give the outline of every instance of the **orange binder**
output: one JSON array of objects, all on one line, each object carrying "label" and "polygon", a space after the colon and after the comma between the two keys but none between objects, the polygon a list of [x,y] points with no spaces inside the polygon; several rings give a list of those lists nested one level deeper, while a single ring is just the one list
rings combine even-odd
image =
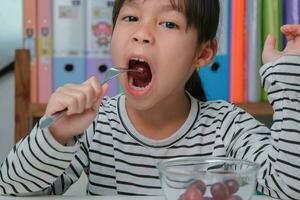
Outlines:
[{"label": "orange binder", "polygon": [[246,21],[246,0],[232,0],[231,32],[231,42],[230,65],[230,100],[234,103],[238,103],[245,102],[246,98],[247,91],[246,86],[246,66],[245,68],[246,62]]},{"label": "orange binder", "polygon": [[52,25],[51,27],[52,22],[51,17],[52,19],[51,11],[52,13],[52,5],[51,0],[38,0],[37,5],[37,29],[38,33],[37,48],[37,58],[38,80],[38,103],[46,104],[47,103],[52,92]]},{"label": "orange binder", "polygon": [[31,58],[30,87],[31,102],[33,103],[37,103],[37,76],[36,55],[36,38],[37,34],[36,27],[37,4],[37,0],[24,0],[23,3],[23,12],[24,18],[23,16],[24,22],[23,20],[24,33],[23,31],[24,39],[24,45],[23,43],[24,48],[29,49],[30,51]]}]

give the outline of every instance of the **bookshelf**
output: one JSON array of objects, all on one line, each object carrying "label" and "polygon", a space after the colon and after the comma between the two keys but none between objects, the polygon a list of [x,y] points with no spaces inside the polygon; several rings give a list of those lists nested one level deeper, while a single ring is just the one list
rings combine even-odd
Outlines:
[{"label": "bookshelf", "polygon": [[[33,126],[38,119],[43,116],[46,108],[45,104],[30,103],[30,55],[29,50],[25,49],[19,49],[15,51],[15,142],[26,136]],[[272,116],[273,112],[271,105],[267,102],[260,102],[256,103],[249,103],[235,104],[254,116]]]}]

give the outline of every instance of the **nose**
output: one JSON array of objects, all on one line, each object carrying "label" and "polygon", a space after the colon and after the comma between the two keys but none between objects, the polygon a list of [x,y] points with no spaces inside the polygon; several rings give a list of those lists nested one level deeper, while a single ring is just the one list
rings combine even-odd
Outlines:
[{"label": "nose", "polygon": [[139,27],[138,28],[133,34],[132,39],[133,42],[141,44],[152,44],[154,41],[153,33],[151,32],[150,27],[145,26],[147,25],[143,25]]}]

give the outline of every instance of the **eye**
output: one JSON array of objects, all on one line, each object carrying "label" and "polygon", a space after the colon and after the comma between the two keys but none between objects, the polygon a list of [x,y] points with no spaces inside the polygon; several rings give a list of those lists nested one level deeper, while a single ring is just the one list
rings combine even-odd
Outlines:
[{"label": "eye", "polygon": [[166,21],[168,22],[162,22],[159,24],[165,27],[165,28],[172,29],[177,29],[180,27],[178,25],[173,22]]},{"label": "eye", "polygon": [[138,18],[134,16],[126,16],[121,19],[124,21],[130,22],[134,22],[138,21]]}]

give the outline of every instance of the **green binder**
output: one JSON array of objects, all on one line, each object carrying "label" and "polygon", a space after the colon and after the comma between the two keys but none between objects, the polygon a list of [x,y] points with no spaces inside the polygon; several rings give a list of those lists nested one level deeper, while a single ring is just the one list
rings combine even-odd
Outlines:
[{"label": "green binder", "polygon": [[[269,33],[273,34],[276,38],[277,43],[276,44],[276,48],[280,50],[282,49],[282,35],[280,31],[280,28],[282,24],[282,0],[262,0],[262,50],[265,40]],[[265,91],[261,87],[261,100],[263,101],[267,101],[267,96]]]}]

